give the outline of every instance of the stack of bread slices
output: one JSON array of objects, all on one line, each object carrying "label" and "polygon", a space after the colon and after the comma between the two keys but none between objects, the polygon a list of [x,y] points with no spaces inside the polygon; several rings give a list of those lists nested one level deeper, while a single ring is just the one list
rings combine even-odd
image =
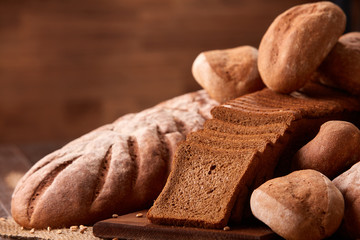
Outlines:
[{"label": "stack of bread slices", "polygon": [[[305,93],[297,93],[293,96],[276,93],[268,88],[230,101],[225,104],[212,109],[213,119],[207,120],[204,125],[204,129],[189,134],[186,139],[177,149],[174,161],[174,167],[162,192],[147,215],[153,223],[176,225],[195,226],[209,228],[222,228],[226,226],[231,214],[233,220],[240,221],[244,211],[249,205],[249,199],[252,191],[274,175],[276,166],[280,166],[279,173],[289,171],[289,162],[286,162],[295,152],[300,147],[315,136],[321,124],[331,119],[354,120],[360,120],[360,103],[353,98],[330,91],[319,96],[310,96]],[[278,165],[279,158],[283,161]]]}]

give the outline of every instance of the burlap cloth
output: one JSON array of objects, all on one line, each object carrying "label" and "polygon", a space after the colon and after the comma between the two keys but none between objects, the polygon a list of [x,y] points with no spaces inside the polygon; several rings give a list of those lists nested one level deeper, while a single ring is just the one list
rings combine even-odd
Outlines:
[{"label": "burlap cloth", "polygon": [[98,238],[93,235],[92,227],[88,227],[82,234],[79,229],[73,231],[68,228],[60,229],[54,229],[49,231],[47,230],[36,230],[33,232],[29,230],[23,229],[11,218],[0,218],[0,236],[5,237],[19,239],[33,239],[56,240],[72,240],[76,239],[83,240],[99,240],[102,238]]}]

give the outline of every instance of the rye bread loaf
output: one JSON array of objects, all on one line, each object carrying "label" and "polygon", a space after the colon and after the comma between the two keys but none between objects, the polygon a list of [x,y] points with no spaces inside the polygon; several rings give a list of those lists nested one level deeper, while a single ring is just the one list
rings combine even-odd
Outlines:
[{"label": "rye bread loaf", "polygon": [[114,213],[121,214],[149,207],[156,198],[164,185],[171,167],[171,161],[174,150],[180,140],[184,140],[187,133],[202,128],[205,119],[210,118],[210,111],[217,103],[209,98],[205,91],[201,90],[166,101],[154,107],[135,114],[129,114],[121,117],[113,123],[101,127],[69,143],[62,148],[46,156],[35,164],[24,176],[19,182],[13,193],[11,210],[14,221],[27,228],[33,228],[60,227],[83,224],[91,224],[99,220],[110,217]]},{"label": "rye bread loaf", "polygon": [[[208,228],[222,228],[227,224],[230,218],[235,221],[240,222],[244,211],[249,206],[250,192],[273,175],[280,156],[289,156],[315,135],[321,124],[329,119],[359,118],[360,104],[356,99],[331,91],[320,91],[318,96],[314,91],[308,94],[297,92],[290,96],[276,93],[268,88],[257,92],[243,96],[212,109],[213,119],[207,120],[201,134],[193,133],[180,146],[175,153],[174,166],[164,188],[147,215],[151,222],[159,224],[194,226]],[[272,140],[265,138],[252,138],[253,145],[250,145],[249,136],[276,133],[277,138]],[[216,138],[214,132],[224,137],[227,133],[232,140],[223,140],[224,144],[220,145],[221,140]],[[246,107],[242,107],[243,102],[247,103]],[[233,136],[238,134],[238,138]]]},{"label": "rye bread loaf", "polygon": [[309,79],[311,75],[319,66],[334,46],[338,39],[345,29],[346,17],[342,10],[336,5],[327,1],[304,4],[293,7],[281,14],[273,21],[264,35],[259,46],[258,63],[259,72],[262,79],[266,86],[278,92],[287,93],[297,90],[304,86]]}]

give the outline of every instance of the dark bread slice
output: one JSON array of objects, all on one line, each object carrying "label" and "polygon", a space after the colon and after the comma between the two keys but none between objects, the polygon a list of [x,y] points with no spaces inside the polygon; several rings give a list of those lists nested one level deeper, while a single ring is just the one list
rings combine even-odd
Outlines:
[{"label": "dark bread slice", "polygon": [[206,129],[216,131],[221,133],[225,133],[241,135],[267,134],[281,134],[285,132],[288,127],[288,124],[280,123],[273,123],[265,124],[257,126],[249,126],[232,123],[217,119],[208,119],[204,124],[204,129]]},{"label": "dark bread slice", "polygon": [[[202,135],[197,135],[195,131],[193,134],[189,134],[186,141],[190,143],[204,146],[210,148],[224,150],[223,154],[227,156],[226,150],[233,150],[248,151],[254,150],[258,152],[261,157],[262,161],[259,161],[257,167],[253,166],[258,170],[254,174],[253,181],[246,187],[246,191],[242,191],[238,196],[231,215],[231,220],[239,223],[245,214],[245,217],[250,216],[250,209],[248,205],[243,203],[249,202],[249,191],[255,189],[273,176],[275,166],[273,163],[277,161],[279,155],[284,152],[284,148],[288,145],[281,142],[288,143],[288,134],[285,133],[283,136],[279,137],[273,142],[268,139],[258,138],[243,139],[241,140],[223,139],[211,136]],[[238,137],[253,137],[254,135],[241,135]],[[255,136],[261,136],[260,134]]]},{"label": "dark bread slice", "polygon": [[[147,215],[153,223],[161,224],[192,226],[207,228],[220,228],[226,225],[231,213],[229,210],[234,204],[238,195],[247,195],[248,183],[254,173],[252,165],[256,163],[258,159],[256,150],[247,150],[241,151],[216,149],[193,143],[187,142],[183,142],[178,147],[174,161],[175,166],[182,166],[180,167],[175,167],[170,176],[164,191],[167,194],[157,200]],[[245,194],[240,192],[245,190]]]},{"label": "dark bread slice", "polygon": [[209,136],[207,136],[189,135],[186,140],[189,142],[191,142],[199,144],[206,145],[213,148],[225,149],[236,150],[240,150],[245,149],[243,150],[252,149],[259,150],[261,151],[265,149],[267,144],[271,142],[270,141],[262,139],[248,139],[240,141],[233,140],[221,139],[215,137]]},{"label": "dark bread slice", "polygon": [[[269,119],[274,119],[277,123],[277,119],[281,119],[281,114],[289,115],[293,114],[296,118],[294,119],[305,118],[317,118],[325,116],[330,113],[343,112],[347,112],[357,110],[359,106],[359,102],[356,98],[348,96],[340,92],[330,90],[330,89],[313,84],[308,86],[309,87],[303,89],[303,93],[295,92],[290,95],[278,94],[274,94],[270,89],[266,89],[256,92],[256,94],[249,94],[237,99],[231,100],[226,103],[211,110],[211,113],[214,118],[237,124],[246,125],[250,124],[252,127],[259,120],[251,118],[257,118],[259,114],[267,117],[264,121],[269,121]],[[244,99],[248,104],[246,107],[241,104]],[[252,119],[249,124],[247,119]]]},{"label": "dark bread slice", "polygon": [[279,111],[281,110],[273,111],[263,111],[243,109],[226,104],[213,109],[211,111],[212,116],[217,119],[228,122],[241,125],[248,126],[255,126],[271,124],[278,123],[285,123],[290,124],[290,122],[298,118],[299,118],[300,111],[287,110]]},{"label": "dark bread slice", "polygon": [[[267,155],[266,161],[262,161],[261,163],[264,169],[274,168],[273,161],[273,157],[277,158],[278,155],[283,152],[285,146],[288,141],[289,136],[288,131],[281,135],[267,134],[245,135],[232,135],[233,138],[222,136],[220,137],[210,134],[215,131],[209,132],[205,130],[199,130],[199,131],[188,134],[186,140],[188,142],[213,148],[227,150],[227,149],[234,150],[255,150],[259,152],[263,155]],[[259,178],[265,179],[269,178],[272,174],[268,176],[268,171],[261,176],[261,170],[258,171]],[[264,180],[260,180],[261,184]],[[255,185],[258,186],[258,185],[255,181]],[[226,135],[231,135],[231,134],[223,134]]]},{"label": "dark bread slice", "polygon": [[220,140],[231,140],[235,141],[248,140],[259,139],[268,140],[273,143],[279,138],[279,134],[275,133],[252,134],[240,135],[242,134],[236,134],[224,133],[212,130],[206,129],[202,129],[195,132],[192,132],[186,136],[187,141],[190,137],[196,137],[194,136],[201,137],[206,137],[211,136],[216,138]]},{"label": "dark bread slice", "polygon": [[[231,219],[239,222],[242,218],[244,209],[248,204],[249,195],[254,188],[264,182],[274,173],[279,159],[292,153],[306,141],[309,137],[313,137],[322,123],[331,119],[360,120],[360,103],[352,98],[330,91],[312,91],[307,95],[303,93],[295,93],[290,96],[275,93],[267,89],[241,97],[238,99],[263,98],[268,98],[272,100],[271,111],[257,111],[256,100],[252,111],[238,107],[229,106],[229,102],[212,110],[214,119],[207,120],[204,126],[203,134],[207,132],[213,134],[203,140],[198,139],[202,134],[189,136],[190,141],[186,140],[177,151],[175,155],[175,165],[163,190],[148,213],[148,217],[153,223],[220,228],[226,225],[231,214]],[[247,156],[238,158],[231,153],[237,150],[222,149],[210,142],[220,139],[214,138],[214,132],[220,132],[219,136],[223,137],[236,135],[240,135],[237,144],[231,144],[236,138],[228,141],[229,146],[246,145],[248,140],[241,137],[247,135],[276,133],[278,137],[274,143],[267,144],[265,148],[243,150],[239,152],[249,151],[256,152],[251,157]],[[217,182],[208,182],[206,173],[212,170],[211,166],[229,162],[231,158],[234,163],[241,163],[240,169],[232,168],[219,174]],[[237,170],[240,178],[234,178],[239,183],[232,182],[232,186],[237,186],[241,189],[227,187],[220,179],[232,176]],[[222,194],[210,192],[211,196],[204,194],[203,187],[210,185],[221,189]],[[196,191],[181,194],[184,189],[195,187]],[[207,161],[214,161],[214,165],[202,164]],[[189,201],[196,202],[194,205],[184,204]],[[219,201],[227,200],[221,204],[221,212],[219,208]],[[176,204],[172,205],[169,200],[176,200]],[[198,212],[202,213],[206,212],[206,217]],[[262,104],[258,108],[265,108]],[[227,208],[225,212],[223,207]]]}]

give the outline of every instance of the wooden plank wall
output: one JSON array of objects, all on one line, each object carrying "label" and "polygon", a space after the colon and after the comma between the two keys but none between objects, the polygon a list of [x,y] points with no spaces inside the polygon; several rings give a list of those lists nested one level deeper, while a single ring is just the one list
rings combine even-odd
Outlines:
[{"label": "wooden plank wall", "polygon": [[84,1],[54,0],[45,1],[35,0],[1,0],[0,5],[0,142],[14,143],[32,141],[70,140],[99,126],[113,121],[120,116],[126,113],[139,111],[166,99],[200,88],[191,76],[191,65],[197,54],[206,50],[227,48],[243,45],[252,45],[257,47],[266,28],[277,15],[292,6],[307,1],[299,0],[290,1],[284,0],[273,1],[263,0],[140,0],[128,1],[114,0],[100,1],[88,0]]}]

